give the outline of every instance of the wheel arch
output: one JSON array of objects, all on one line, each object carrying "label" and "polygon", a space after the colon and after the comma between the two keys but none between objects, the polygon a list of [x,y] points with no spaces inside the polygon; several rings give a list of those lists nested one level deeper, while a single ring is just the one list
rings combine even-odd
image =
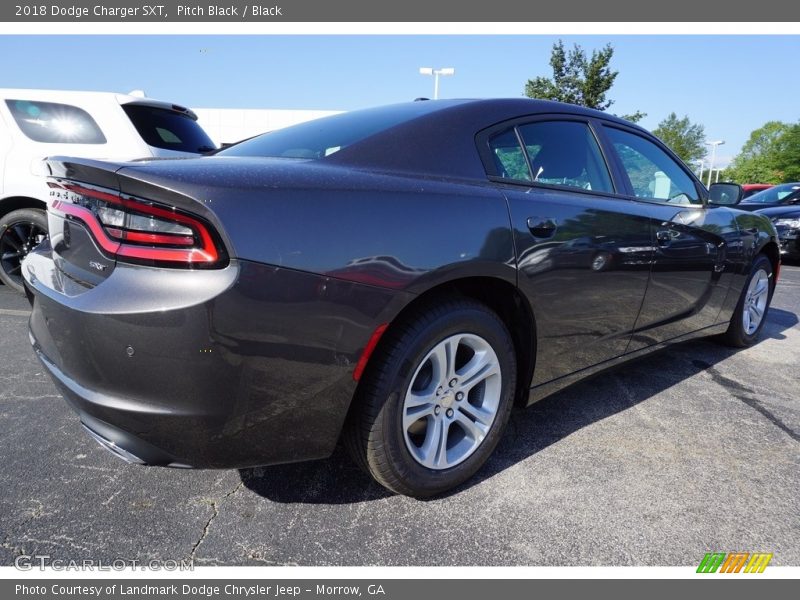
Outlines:
[{"label": "wheel arch", "polygon": [[38,209],[44,211],[46,211],[47,206],[45,202],[39,199],[23,196],[13,196],[1,199],[0,200],[0,218],[16,210],[23,209]]},{"label": "wheel arch", "polygon": [[[517,388],[515,392],[515,402],[522,406],[526,404],[535,366],[536,348],[536,322],[530,304],[516,286],[506,280],[489,276],[469,276],[450,280],[434,286],[419,294],[401,310],[389,323],[386,329],[388,331],[402,323],[413,313],[428,306],[436,304],[440,299],[467,298],[475,300],[487,306],[497,314],[508,330],[513,340],[518,367]],[[372,357],[366,364],[366,369],[370,368]],[[375,349],[380,348],[380,341]]]},{"label": "wheel arch", "polygon": [[780,269],[780,250],[776,242],[770,240],[761,247],[756,255],[763,254],[770,260],[773,272],[773,276],[777,279]]}]

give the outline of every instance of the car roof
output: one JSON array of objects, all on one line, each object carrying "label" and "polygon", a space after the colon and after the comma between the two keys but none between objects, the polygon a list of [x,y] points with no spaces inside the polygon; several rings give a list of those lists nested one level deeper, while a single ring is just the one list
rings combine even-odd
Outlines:
[{"label": "car roof", "polygon": [[[644,129],[608,113],[560,102],[522,98],[501,98],[497,99],[461,99],[421,101],[386,106],[367,110],[408,110],[413,113],[411,118],[352,144],[324,159],[329,162],[369,168],[437,174],[466,178],[485,177],[485,170],[475,150],[475,135],[480,131],[502,122],[540,115],[566,115],[600,119],[633,127],[646,133]],[[336,119],[337,115],[327,119]]]},{"label": "car roof", "polygon": [[475,122],[484,122],[486,127],[496,123],[520,117],[542,114],[558,114],[582,116],[607,120],[631,126],[638,127],[631,123],[609,113],[573,104],[546,100],[525,98],[491,98],[489,99],[454,99],[417,101],[378,107],[388,110],[410,104],[424,106],[426,110],[420,111],[430,115],[436,114],[436,119],[468,120]]}]

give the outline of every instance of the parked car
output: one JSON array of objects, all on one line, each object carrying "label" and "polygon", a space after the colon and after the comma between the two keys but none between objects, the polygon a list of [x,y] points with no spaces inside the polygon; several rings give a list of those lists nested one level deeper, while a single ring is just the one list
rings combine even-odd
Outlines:
[{"label": "parked car", "polygon": [[45,184],[42,159],[50,155],[66,154],[90,158],[131,159],[142,157],[169,157],[194,155],[214,149],[214,144],[197,123],[193,112],[175,104],[157,101],[137,95],[125,95],[102,92],[19,89],[0,89],[0,281],[22,292],[21,259],[47,235],[47,222],[45,212],[48,189]]},{"label": "parked car", "polygon": [[128,461],[156,465],[233,468],[320,458],[330,455],[341,436],[357,462],[390,490],[419,497],[442,493],[472,477],[500,440],[514,402],[527,405],[591,374],[678,341],[716,334],[733,346],[753,345],[762,329],[780,266],[777,234],[767,217],[707,204],[707,190],[675,155],[646,130],[610,115],[566,104],[524,99],[414,102],[342,114],[262,135],[204,158],[127,163],[51,158],[50,239],[26,258],[23,269],[32,309],[30,328],[35,352],[92,437]]},{"label": "parked car", "polygon": [[742,197],[742,201],[752,196],[757,193],[770,188],[773,187],[773,184],[743,184],[742,186],[743,192]]},{"label": "parked car", "polygon": [[738,203],[735,207],[743,210],[752,211],[770,207],[800,204],[800,182],[788,183],[774,186],[759,192]]},{"label": "parked car", "polygon": [[785,257],[796,261],[800,259],[800,206],[796,205],[782,206],[758,210],[757,213],[765,216],[771,219],[776,229],[778,235],[781,253]]}]

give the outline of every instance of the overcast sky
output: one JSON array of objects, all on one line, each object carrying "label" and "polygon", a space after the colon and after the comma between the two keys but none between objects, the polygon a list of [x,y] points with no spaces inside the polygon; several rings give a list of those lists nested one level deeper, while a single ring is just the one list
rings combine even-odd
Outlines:
[{"label": "overcast sky", "polygon": [[[282,108],[348,110],[433,95],[433,79],[418,74],[419,66],[455,67],[455,76],[441,79],[441,97],[520,97],[527,78],[550,74],[550,49],[557,36],[352,36],[92,36],[0,36],[0,86],[117,91],[144,90],[149,96],[199,108]],[[616,48],[612,66],[621,72],[609,97],[617,101],[610,111],[620,114],[641,110],[649,114],[640,124],[651,129],[672,110],[706,126],[707,138],[726,140],[719,153],[724,163],[737,152],[751,131],[769,120],[797,121],[800,117],[800,79],[792,71],[800,52],[800,36],[594,36],[561,36],[567,44],[579,43],[589,50],[610,43]]]}]

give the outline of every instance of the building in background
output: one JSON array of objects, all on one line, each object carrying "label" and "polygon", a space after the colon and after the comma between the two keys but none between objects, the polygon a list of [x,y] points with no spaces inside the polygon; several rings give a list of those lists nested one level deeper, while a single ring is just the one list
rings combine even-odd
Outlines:
[{"label": "building in background", "polygon": [[309,110],[253,109],[234,109],[198,108],[193,110],[198,116],[198,122],[214,141],[218,144],[226,144],[236,142],[263,133],[307,121],[339,113],[343,111]]}]

